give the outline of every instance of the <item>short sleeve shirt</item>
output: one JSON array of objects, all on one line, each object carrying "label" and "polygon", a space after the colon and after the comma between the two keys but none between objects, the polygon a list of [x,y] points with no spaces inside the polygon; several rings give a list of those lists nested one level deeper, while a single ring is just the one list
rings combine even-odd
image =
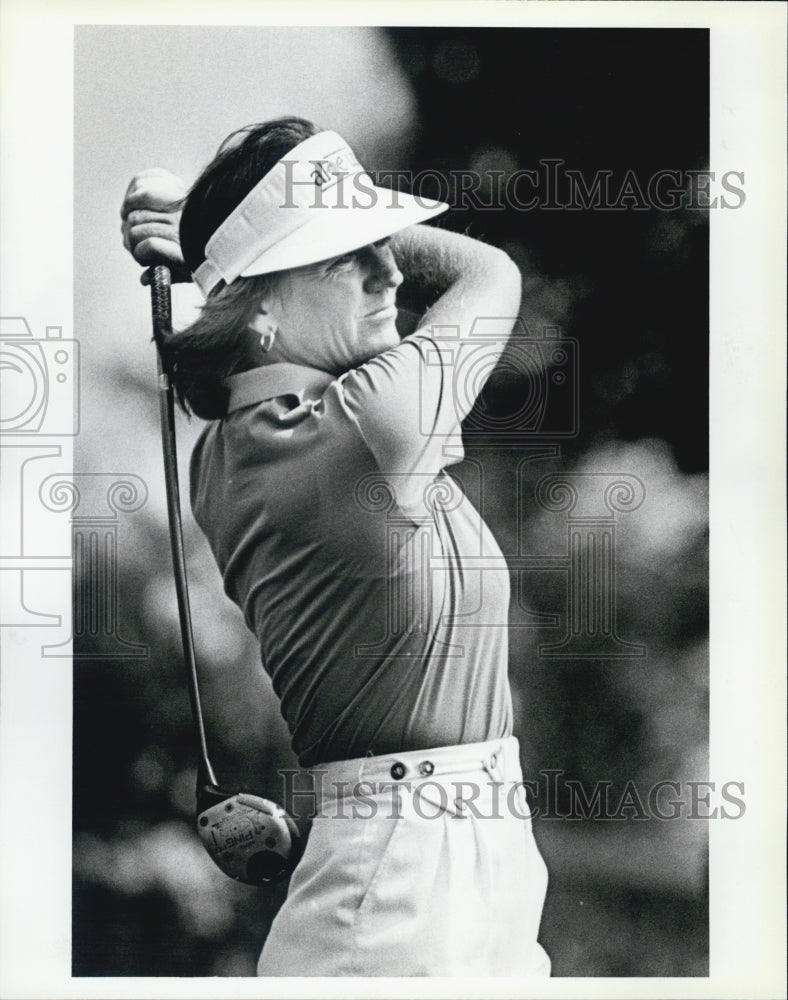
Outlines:
[{"label": "short sleeve shirt", "polygon": [[419,331],[386,352],[339,377],[288,363],[261,367],[231,377],[228,415],[204,429],[191,458],[191,497],[194,516],[207,537],[224,578],[225,589],[259,640],[262,662],[271,677],[302,766],[341,759],[481,741],[510,735],[512,711],[507,669],[508,571],[491,532],[446,467],[463,458],[450,355],[429,334]]}]

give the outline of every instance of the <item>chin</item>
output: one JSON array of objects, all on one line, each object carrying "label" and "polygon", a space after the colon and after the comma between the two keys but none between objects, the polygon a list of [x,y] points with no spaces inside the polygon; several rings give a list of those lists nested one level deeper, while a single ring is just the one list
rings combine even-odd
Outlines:
[{"label": "chin", "polygon": [[401,339],[394,320],[392,320],[384,324],[377,324],[373,327],[358,331],[356,338],[356,348],[354,352],[354,366],[360,365],[396,346],[400,343]]},{"label": "chin", "polygon": [[383,354],[387,351],[392,349],[400,343],[399,337],[392,341],[388,341],[370,348],[367,360],[370,360]]},{"label": "chin", "polygon": [[392,319],[386,326],[372,332],[368,340],[368,343],[380,346],[376,353],[380,353],[399,344],[401,339],[394,320]]}]

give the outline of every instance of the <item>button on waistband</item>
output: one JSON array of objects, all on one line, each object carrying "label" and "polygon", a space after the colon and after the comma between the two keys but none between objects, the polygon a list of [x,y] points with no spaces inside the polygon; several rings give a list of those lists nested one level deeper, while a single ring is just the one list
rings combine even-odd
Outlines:
[{"label": "button on waistband", "polygon": [[509,778],[521,780],[517,741],[513,736],[478,743],[411,750],[389,749],[387,753],[377,754],[370,753],[364,757],[324,763],[310,769],[320,783],[332,786],[346,785],[352,789],[360,780],[384,783],[392,780],[397,783],[432,781],[441,778],[468,774],[469,780],[480,773],[479,780],[503,781]]}]

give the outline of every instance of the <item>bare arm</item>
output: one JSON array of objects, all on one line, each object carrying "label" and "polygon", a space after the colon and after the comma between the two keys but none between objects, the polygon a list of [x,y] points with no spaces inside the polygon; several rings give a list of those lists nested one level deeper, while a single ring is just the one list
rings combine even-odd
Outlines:
[{"label": "bare arm", "polygon": [[514,321],[519,311],[521,291],[521,276],[518,268],[503,251],[468,237],[425,225],[416,225],[392,236],[391,246],[405,280],[404,288],[407,306],[420,312],[427,308],[419,327],[438,326],[458,326],[461,339],[469,335],[476,319],[480,317],[507,317]]}]

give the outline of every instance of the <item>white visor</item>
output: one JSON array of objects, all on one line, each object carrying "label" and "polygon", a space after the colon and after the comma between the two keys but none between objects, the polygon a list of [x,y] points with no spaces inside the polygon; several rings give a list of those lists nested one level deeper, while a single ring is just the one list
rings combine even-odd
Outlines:
[{"label": "white visor", "polygon": [[267,173],[214,233],[206,245],[206,259],[192,275],[205,297],[220,282],[294,268],[332,258],[385,238],[406,227],[438,215],[449,207],[445,203],[375,186],[345,141],[336,132],[321,132],[297,145]]}]

